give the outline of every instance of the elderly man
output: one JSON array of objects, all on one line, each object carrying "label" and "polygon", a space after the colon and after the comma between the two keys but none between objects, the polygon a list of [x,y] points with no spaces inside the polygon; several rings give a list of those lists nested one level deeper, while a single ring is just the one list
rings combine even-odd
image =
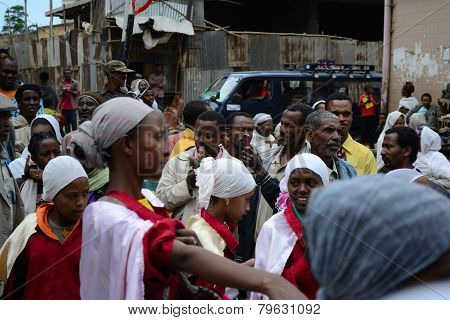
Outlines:
[{"label": "elderly man", "polygon": [[135,71],[127,68],[125,64],[121,61],[117,60],[111,60],[106,63],[103,67],[104,72],[107,77],[107,82],[105,88],[100,92],[105,102],[113,98],[118,97],[126,97],[128,96],[133,97],[135,94],[129,93],[126,87],[127,74]]},{"label": "elderly man", "polygon": [[253,117],[254,127],[253,136],[251,141],[251,145],[255,150],[258,155],[261,159],[264,165],[267,165],[274,150],[276,150],[278,146],[275,137],[271,134],[273,130],[273,126],[272,117],[268,114],[260,113]]},{"label": "elderly man", "polygon": [[371,150],[365,146],[353,140],[353,139],[349,133],[353,120],[352,103],[349,97],[342,93],[337,93],[330,95],[326,101],[326,110],[336,115],[340,121],[342,129],[342,147],[337,156],[349,162],[356,170],[358,175],[372,175],[377,173],[377,168],[375,158]]},{"label": "elderly man", "polygon": [[308,116],[305,125],[305,132],[306,138],[310,144],[312,153],[320,157],[324,161],[328,168],[330,176],[330,181],[348,179],[356,176],[356,171],[353,166],[344,160],[338,158],[337,154],[341,147],[342,128],[339,118],[330,112],[326,111],[316,111]]},{"label": "elderly man", "polygon": [[180,219],[186,223],[191,216],[197,213],[198,207],[198,189],[194,169],[198,167],[201,160],[206,157],[221,158],[232,158],[229,154],[221,145],[225,132],[225,118],[220,114],[212,111],[208,111],[199,116],[195,125],[194,132],[194,136],[195,146],[171,158],[164,168],[162,175],[156,190],[156,194],[165,205],[168,210],[172,212],[172,217]]},{"label": "elderly man", "polygon": [[[20,195],[20,191],[7,164],[8,154],[3,146],[9,136],[11,123],[10,118],[11,111],[17,109],[17,106],[13,103],[4,95],[0,94],[0,247],[1,247],[17,226],[20,224],[24,217],[24,207]],[[0,282],[0,293],[2,284]]]},{"label": "elderly man", "polygon": [[253,170],[257,184],[261,187],[261,192],[263,196],[260,200],[255,235],[255,240],[263,224],[277,211],[275,206],[279,193],[279,181],[283,178],[286,165],[295,155],[305,152],[309,152],[309,146],[305,139],[304,128],[305,121],[309,114],[313,112],[312,108],[305,104],[289,106],[283,113],[280,121],[281,125],[280,130],[280,138],[278,142],[281,146],[274,154],[267,170],[265,168],[262,162],[254,152],[251,147],[247,147],[242,160],[247,167]]}]

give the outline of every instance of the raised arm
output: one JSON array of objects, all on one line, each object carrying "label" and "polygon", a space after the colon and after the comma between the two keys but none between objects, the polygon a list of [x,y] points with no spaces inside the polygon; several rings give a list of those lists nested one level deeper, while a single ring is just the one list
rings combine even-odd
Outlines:
[{"label": "raised arm", "polygon": [[307,299],[304,295],[285,279],[280,276],[242,265],[198,247],[186,245],[179,241],[175,240],[173,244],[171,252],[173,264],[178,268],[182,270],[196,275],[207,281],[219,284],[220,285],[245,290],[264,293],[271,299],[290,299],[303,300]]}]

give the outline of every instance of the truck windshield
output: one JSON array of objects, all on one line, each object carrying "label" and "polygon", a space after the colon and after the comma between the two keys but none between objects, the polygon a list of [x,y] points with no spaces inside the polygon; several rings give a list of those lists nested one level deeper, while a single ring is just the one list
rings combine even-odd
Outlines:
[{"label": "truck windshield", "polygon": [[209,99],[213,96],[215,96],[219,102],[223,102],[229,95],[233,91],[240,79],[239,77],[231,76],[225,76],[217,80],[201,95],[201,99],[205,100]]}]

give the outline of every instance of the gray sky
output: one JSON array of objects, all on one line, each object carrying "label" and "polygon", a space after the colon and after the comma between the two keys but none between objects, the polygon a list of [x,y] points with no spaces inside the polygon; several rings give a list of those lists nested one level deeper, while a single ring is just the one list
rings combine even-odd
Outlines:
[{"label": "gray sky", "polygon": [[[49,0],[28,0],[28,20],[29,25],[36,23],[40,26],[49,25],[50,18],[45,17],[45,12],[49,10]],[[18,5],[24,5],[24,0],[0,0],[0,30],[4,24],[4,15],[7,8],[11,6]],[[56,8],[62,6],[62,0],[53,0],[53,7]],[[60,23],[60,19],[54,19],[54,23]]]}]

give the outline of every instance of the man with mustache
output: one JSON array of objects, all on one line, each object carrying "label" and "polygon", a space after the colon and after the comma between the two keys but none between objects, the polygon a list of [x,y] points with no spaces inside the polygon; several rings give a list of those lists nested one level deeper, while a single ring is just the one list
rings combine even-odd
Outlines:
[{"label": "man with mustache", "polygon": [[338,157],[339,157],[349,162],[356,170],[359,175],[371,175],[377,173],[377,167],[374,155],[373,155],[372,151],[365,146],[353,140],[349,132],[351,128],[353,120],[352,102],[347,95],[338,92],[329,96],[326,101],[326,110],[334,114],[339,118],[342,128],[342,145],[341,149],[338,153]]},{"label": "man with mustache", "polygon": [[337,116],[330,112],[322,110],[323,111],[317,111],[309,115],[305,124],[305,132],[306,138],[310,144],[311,148],[311,153],[316,155],[324,161],[328,168],[330,176],[330,181],[347,179],[357,176],[356,171],[353,166],[344,160],[338,158],[337,154],[341,147],[342,127],[339,119]]},{"label": "man with mustache", "polygon": [[200,114],[197,120],[194,129],[194,138],[195,146],[171,158],[164,168],[162,175],[155,193],[168,210],[172,212],[172,218],[177,218],[186,223],[191,216],[197,213],[198,209],[198,188],[196,185],[196,177],[194,169],[198,168],[202,159],[207,157],[220,158],[231,158],[231,155],[222,147],[222,143],[225,133],[225,119],[221,114],[211,111]]}]

